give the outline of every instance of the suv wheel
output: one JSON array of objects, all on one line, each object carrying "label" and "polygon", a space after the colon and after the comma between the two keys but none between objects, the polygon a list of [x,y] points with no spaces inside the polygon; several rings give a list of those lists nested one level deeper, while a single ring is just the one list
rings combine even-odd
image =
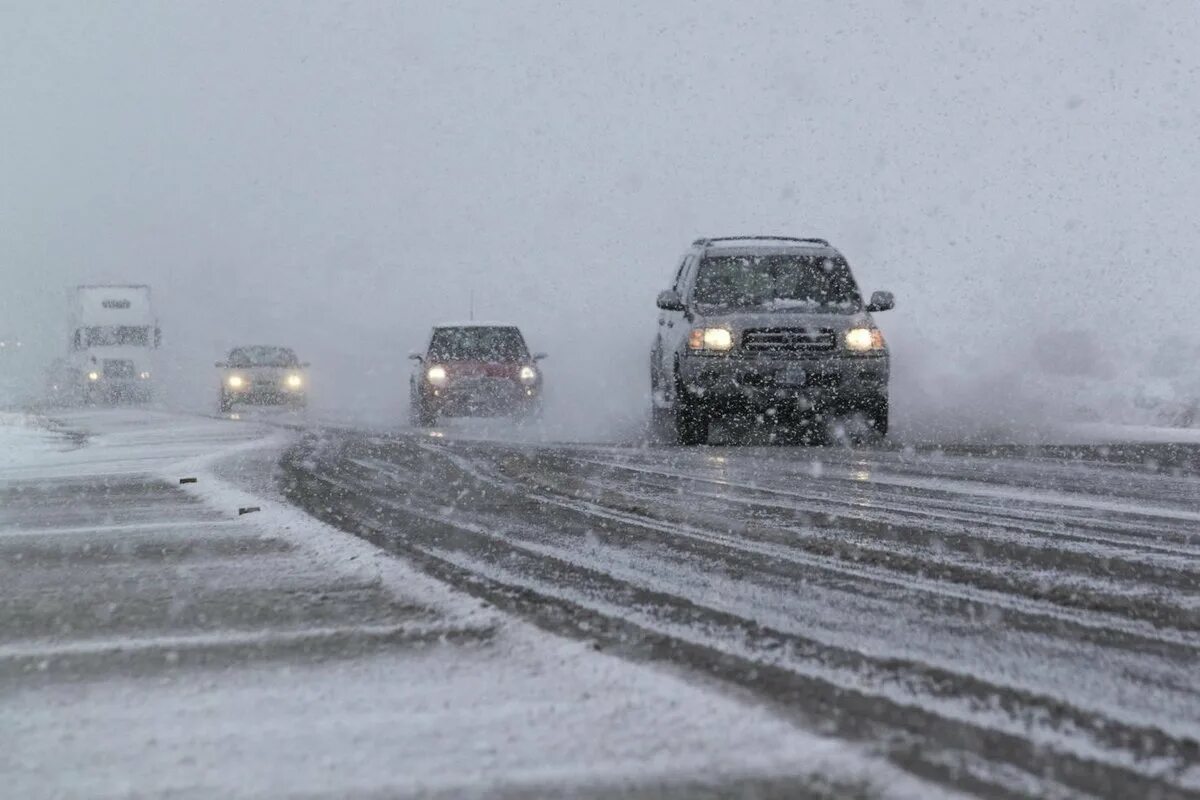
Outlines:
[{"label": "suv wheel", "polygon": [[887,435],[889,424],[889,399],[887,395],[878,395],[863,405],[863,411],[877,441],[883,438]]},{"label": "suv wheel", "polygon": [[703,405],[690,400],[685,391],[678,391],[674,408],[674,424],[676,441],[681,445],[688,446],[707,444],[709,433],[709,415]]},{"label": "suv wheel", "polygon": [[836,415],[826,419],[825,436],[826,443],[854,447],[879,443],[885,438],[888,428],[888,400],[886,396],[878,396],[858,401],[855,405]]}]

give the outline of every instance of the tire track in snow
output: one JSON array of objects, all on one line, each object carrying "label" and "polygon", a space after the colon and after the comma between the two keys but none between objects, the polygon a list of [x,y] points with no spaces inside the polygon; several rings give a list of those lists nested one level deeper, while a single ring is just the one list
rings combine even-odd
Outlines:
[{"label": "tire track in snow", "polygon": [[[643,614],[645,606],[655,609],[689,607],[696,616],[685,621],[692,635],[721,615],[731,616],[742,626],[755,626],[757,621],[706,606],[701,598],[673,595],[669,586],[652,602],[645,600],[639,605],[627,596],[630,592],[639,597],[648,592],[646,576],[615,570],[613,562],[605,563],[554,537],[554,527],[536,523],[537,514],[546,515],[546,505],[563,498],[530,496],[526,487],[500,485],[493,476],[473,474],[475,460],[454,465],[463,473],[438,466],[439,479],[431,482],[429,473],[439,461],[439,447],[415,453],[401,445],[401,453],[389,452],[383,461],[363,460],[349,468],[346,461],[303,472],[311,480],[314,472],[324,472],[320,480],[340,483],[334,493],[352,501],[361,497],[372,514],[398,514],[425,527],[444,527],[474,542],[456,550],[438,542],[409,537],[404,545],[445,561],[457,561],[457,566],[476,575],[491,569],[489,581],[514,582],[513,591],[534,591],[539,597],[557,593],[567,602],[581,604],[580,587],[605,586],[610,606],[596,613]],[[786,572],[772,577],[770,566],[779,564],[781,554],[769,548],[758,551],[734,548],[735,537],[715,535],[711,531],[682,529],[677,524],[630,516],[587,503],[570,508],[559,503],[555,523],[565,523],[568,514],[587,519],[604,519],[610,536],[622,535],[632,542],[646,539],[646,530],[656,531],[658,544],[675,539],[692,541],[708,558],[755,574],[764,580],[786,578]],[[1033,725],[1070,741],[1090,739],[1088,734],[1066,734],[1063,729],[1091,730],[1099,740],[1124,741],[1121,731],[1132,734],[1133,725],[1072,708],[1059,697],[1039,697],[980,681],[977,693],[966,689],[972,676],[941,672],[929,685],[941,684],[947,695],[979,705],[990,692],[1014,706],[998,716],[1030,725],[1031,716],[1061,717],[1060,725]],[[1187,738],[1177,739],[1150,725],[1134,735],[1143,745],[1118,745],[1132,750],[1126,760],[1142,769],[1155,758],[1161,766],[1173,762],[1178,773],[1195,743]],[[929,665],[868,657],[855,668],[838,672],[833,684],[845,692],[868,672],[867,665],[906,684],[916,675],[935,669]],[[783,646],[825,654],[850,652],[785,631],[771,631],[772,646],[760,641],[744,657],[759,659]],[[863,570],[853,573],[840,566],[840,580],[861,583],[896,578]],[[477,495],[492,491],[488,504],[497,503],[500,513],[474,520]],[[919,705],[936,705],[938,693],[927,690],[908,694],[899,703],[923,697]],[[1015,603],[1016,598],[976,596],[970,602]],[[1102,628],[1112,622],[1092,615],[1082,615],[1083,623]],[[806,563],[783,562],[812,569],[826,570],[829,565],[818,560]],[[464,488],[468,477],[491,489]],[[1114,757],[1110,746],[1100,746],[1101,760]],[[696,646],[711,646],[713,642],[704,637]],[[1147,752],[1137,752],[1147,742],[1155,742]],[[874,675],[867,683],[888,683]],[[678,638],[680,631],[658,633]],[[896,588],[912,590],[902,582]]]}]

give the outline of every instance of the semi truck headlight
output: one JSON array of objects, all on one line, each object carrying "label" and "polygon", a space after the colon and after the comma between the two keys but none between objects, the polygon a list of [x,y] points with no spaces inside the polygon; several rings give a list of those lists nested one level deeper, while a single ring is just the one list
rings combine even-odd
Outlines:
[{"label": "semi truck headlight", "polygon": [[432,386],[443,387],[448,383],[448,373],[444,366],[436,365],[428,368],[426,375],[427,380]]},{"label": "semi truck headlight", "polygon": [[846,347],[850,350],[856,352],[867,352],[884,348],[885,342],[880,330],[872,328],[856,328],[846,331],[845,338]]},{"label": "semi truck headlight", "polygon": [[524,383],[529,384],[535,382],[537,378],[537,371],[531,366],[522,366],[519,371],[518,375],[520,380]]},{"label": "semi truck headlight", "polygon": [[720,352],[730,351],[733,345],[733,339],[731,331],[725,328],[695,328],[689,333],[689,350],[706,350]]},{"label": "semi truck headlight", "polygon": [[227,378],[227,385],[233,389],[241,389],[245,384],[245,380],[239,375],[232,375]]},{"label": "semi truck headlight", "polygon": [[92,371],[87,374],[88,380],[93,381],[98,381],[100,377],[99,373],[95,371]]},{"label": "semi truck headlight", "polygon": [[286,378],[286,384],[289,389],[298,389],[302,387],[303,383],[302,375],[297,374],[289,374]]}]

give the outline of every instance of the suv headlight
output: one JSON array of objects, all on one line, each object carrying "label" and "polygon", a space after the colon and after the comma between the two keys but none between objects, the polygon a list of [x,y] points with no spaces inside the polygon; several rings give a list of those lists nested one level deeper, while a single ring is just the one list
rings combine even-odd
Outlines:
[{"label": "suv headlight", "polygon": [[531,366],[522,366],[518,372],[518,376],[521,382],[527,384],[533,384],[537,379],[537,372],[535,368]]},{"label": "suv headlight", "polygon": [[239,375],[232,375],[227,378],[227,385],[233,389],[240,389],[245,385],[245,381],[243,377]]},{"label": "suv headlight", "polygon": [[439,365],[435,365],[428,368],[426,372],[426,378],[430,384],[436,387],[444,387],[448,381],[448,373],[445,367]]},{"label": "suv headlight", "polygon": [[880,350],[885,348],[885,342],[881,331],[874,328],[852,328],[845,333],[845,344],[850,351],[862,353]]},{"label": "suv headlight", "polygon": [[726,328],[696,328],[691,330],[689,337],[688,345],[690,350],[724,352],[731,350],[733,345],[733,339],[731,331]]},{"label": "suv headlight", "polygon": [[302,376],[298,374],[289,374],[286,378],[286,383],[287,387],[294,390],[302,388],[303,382]]}]

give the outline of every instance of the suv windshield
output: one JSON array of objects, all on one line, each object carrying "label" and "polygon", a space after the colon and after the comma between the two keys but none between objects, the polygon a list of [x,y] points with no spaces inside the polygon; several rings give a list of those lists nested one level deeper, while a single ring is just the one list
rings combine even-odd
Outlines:
[{"label": "suv windshield", "polygon": [[514,327],[478,327],[441,328],[434,330],[429,349],[429,358],[436,361],[455,360],[471,360],[501,362],[523,361],[528,359],[528,350],[518,329]]},{"label": "suv windshield", "polygon": [[231,367],[245,368],[256,367],[297,367],[299,363],[296,354],[289,348],[260,346],[241,348],[231,351],[228,362]]},{"label": "suv windshield", "polygon": [[847,264],[843,259],[824,256],[786,254],[767,255],[709,256],[701,262],[693,291],[693,300],[700,305],[736,308],[758,307],[775,308],[835,308],[848,311],[860,310],[862,303],[861,296]]}]

